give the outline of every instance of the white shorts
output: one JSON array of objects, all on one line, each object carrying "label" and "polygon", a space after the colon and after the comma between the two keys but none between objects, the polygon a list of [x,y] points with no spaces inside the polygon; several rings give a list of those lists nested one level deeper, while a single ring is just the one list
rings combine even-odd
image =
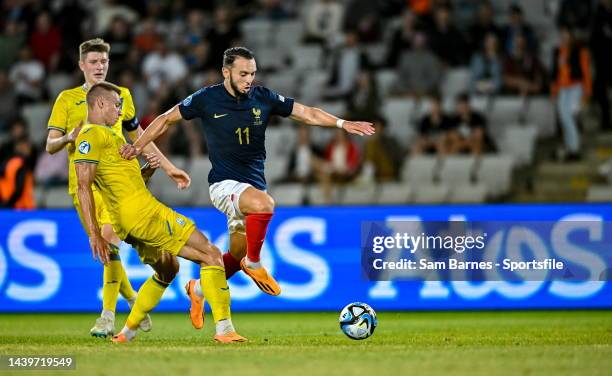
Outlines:
[{"label": "white shorts", "polygon": [[225,180],[213,184],[209,187],[209,191],[212,202],[215,208],[224,213],[227,217],[228,230],[230,234],[236,232],[245,234],[245,225],[244,216],[239,209],[239,200],[240,196],[247,188],[252,187],[250,184],[240,182],[233,180]]}]

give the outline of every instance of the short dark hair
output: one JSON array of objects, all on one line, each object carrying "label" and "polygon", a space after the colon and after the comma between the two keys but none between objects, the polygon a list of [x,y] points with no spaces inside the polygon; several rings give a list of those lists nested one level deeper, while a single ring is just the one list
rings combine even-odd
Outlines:
[{"label": "short dark hair", "polygon": [[245,47],[232,47],[224,51],[223,58],[223,67],[231,66],[238,56],[248,60],[254,59],[255,57],[252,51]]},{"label": "short dark hair", "polygon": [[466,92],[461,92],[461,93],[457,95],[456,100],[458,102],[464,102],[469,103],[470,99],[469,94]]},{"label": "short dark hair", "polygon": [[122,93],[119,87],[109,82],[103,81],[95,84],[91,87],[86,96],[86,99],[88,106],[92,106],[95,100],[104,92],[109,92],[111,91],[116,93],[119,95]]},{"label": "short dark hair", "polygon": [[89,52],[101,52],[110,53],[110,45],[100,38],[96,38],[94,39],[88,40],[84,42],[79,45],[79,57],[81,62]]}]

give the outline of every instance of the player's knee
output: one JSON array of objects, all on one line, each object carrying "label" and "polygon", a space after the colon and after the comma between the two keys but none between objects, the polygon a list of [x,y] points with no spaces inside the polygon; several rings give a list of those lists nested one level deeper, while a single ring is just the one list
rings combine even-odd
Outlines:
[{"label": "player's knee", "polygon": [[274,201],[270,195],[264,194],[266,195],[261,195],[254,203],[254,212],[257,213],[269,213],[274,211],[274,207],[275,205]]}]

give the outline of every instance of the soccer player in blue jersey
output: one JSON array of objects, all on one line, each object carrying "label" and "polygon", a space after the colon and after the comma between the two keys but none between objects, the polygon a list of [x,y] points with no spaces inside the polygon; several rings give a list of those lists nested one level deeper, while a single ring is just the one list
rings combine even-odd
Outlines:
[{"label": "soccer player in blue jersey", "polygon": [[[253,53],[245,47],[234,47],[224,51],[222,72],[224,79],[223,83],[203,88],[190,95],[181,102],[155,119],[133,145],[123,145],[121,155],[128,160],[142,153],[143,148],[166,131],[170,125],[184,119],[201,118],[208,145],[209,155],[212,167],[208,177],[211,200],[216,208],[226,214],[230,236],[230,249],[223,257],[227,279],[241,269],[252,279],[263,292],[272,295],[279,295],[281,290],[278,284],[260,264],[260,253],[268,226],[274,210],[274,201],[266,191],[266,183],[264,174],[265,150],[265,132],[270,116],[279,115],[310,125],[341,128],[350,133],[363,136],[374,134],[374,126],[368,122],[346,121],[322,110],[295,102],[293,98],[284,97],[265,87],[252,85],[257,71]],[[193,280],[187,284],[186,289],[192,304],[190,313],[193,325],[199,330],[203,325],[203,300],[199,281]]]}]

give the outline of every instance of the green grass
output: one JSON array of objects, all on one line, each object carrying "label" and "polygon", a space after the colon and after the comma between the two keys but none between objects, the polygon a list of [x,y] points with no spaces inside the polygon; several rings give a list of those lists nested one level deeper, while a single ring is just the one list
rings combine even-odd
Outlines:
[{"label": "green grass", "polygon": [[[95,318],[95,314],[40,314],[0,315],[0,354],[68,354],[76,356],[77,370],[60,372],[66,375],[87,375],[184,376],[305,375],[382,376],[390,374],[427,376],[432,375],[610,375],[612,367],[612,311],[533,311],[529,312],[379,312],[379,328],[372,337],[364,341],[353,341],[342,335],[337,324],[337,313],[281,313],[235,314],[234,321],[240,333],[251,339],[247,344],[223,345],[212,343],[213,328],[209,320],[202,331],[193,330],[185,314],[153,314],[154,328],[152,332],[139,334],[135,342],[124,345],[114,345],[110,341],[89,337],[88,331]],[[40,374],[49,375],[54,372],[19,372],[15,375]],[[119,330],[126,315],[119,315],[116,326]],[[10,372],[0,371],[2,376]]]}]

